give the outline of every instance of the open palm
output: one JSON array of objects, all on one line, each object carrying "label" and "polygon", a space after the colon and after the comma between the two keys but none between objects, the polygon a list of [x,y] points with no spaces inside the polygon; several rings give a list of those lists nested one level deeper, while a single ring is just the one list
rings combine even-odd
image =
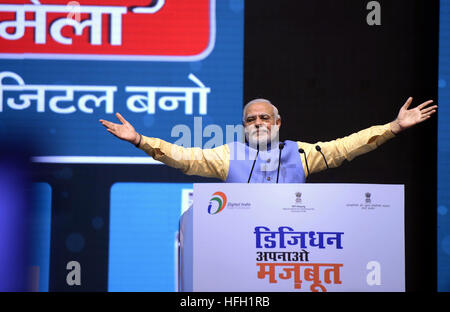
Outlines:
[{"label": "open palm", "polygon": [[135,144],[135,142],[138,138],[138,134],[135,130],[133,126],[127,121],[118,113],[116,113],[116,117],[118,118],[121,123],[122,124],[119,124],[108,121],[102,119],[98,120],[102,123],[102,125],[106,127],[107,131],[108,131],[120,139],[130,142]]},{"label": "open palm", "polygon": [[413,98],[409,97],[405,104],[401,108],[397,117],[395,121],[398,127],[397,132],[399,132],[411,127],[426,120],[431,117],[432,114],[436,112],[437,105],[427,107],[433,102],[433,100],[429,100],[423,103],[412,109],[408,109],[412,102]]}]

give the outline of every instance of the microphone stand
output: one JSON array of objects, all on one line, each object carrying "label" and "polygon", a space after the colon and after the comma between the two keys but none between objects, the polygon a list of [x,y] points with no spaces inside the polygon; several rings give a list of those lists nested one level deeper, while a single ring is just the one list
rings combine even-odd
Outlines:
[{"label": "microphone stand", "polygon": [[276,183],[278,183],[279,178],[279,174],[281,162],[281,154],[282,150],[284,147],[285,143],[281,142],[279,144],[279,162],[277,172],[277,178]]},{"label": "microphone stand", "polygon": [[252,174],[256,161],[258,157],[259,151],[259,143],[257,146],[257,153],[252,166],[251,170],[248,180],[247,184],[248,183],[250,183],[250,181]]}]

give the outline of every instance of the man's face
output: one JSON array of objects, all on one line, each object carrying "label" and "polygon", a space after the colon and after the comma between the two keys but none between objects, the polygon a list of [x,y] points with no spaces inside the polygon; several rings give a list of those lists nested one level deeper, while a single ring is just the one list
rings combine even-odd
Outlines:
[{"label": "man's face", "polygon": [[247,107],[246,115],[244,120],[245,134],[248,141],[251,145],[262,144],[266,144],[278,138],[278,133],[281,122],[280,117],[276,122],[275,119],[273,108],[271,105],[265,102],[256,102]]}]

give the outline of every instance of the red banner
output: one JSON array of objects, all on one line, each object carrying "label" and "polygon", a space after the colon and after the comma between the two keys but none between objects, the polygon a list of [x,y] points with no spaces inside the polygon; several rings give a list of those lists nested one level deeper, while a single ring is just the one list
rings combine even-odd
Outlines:
[{"label": "red banner", "polygon": [[214,0],[144,0],[122,1],[81,0],[77,1],[40,0],[20,1],[0,1],[0,57],[62,58],[69,59],[106,59],[191,60],[204,58],[213,49],[215,32]]}]

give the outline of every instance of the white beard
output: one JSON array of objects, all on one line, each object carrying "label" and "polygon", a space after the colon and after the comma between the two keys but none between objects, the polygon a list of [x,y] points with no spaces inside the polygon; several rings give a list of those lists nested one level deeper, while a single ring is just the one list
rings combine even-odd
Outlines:
[{"label": "white beard", "polygon": [[274,144],[278,143],[279,139],[279,125],[272,125],[270,133],[267,127],[263,125],[258,128],[254,125],[249,126],[245,127],[245,136],[251,147],[256,148],[259,146],[259,150],[263,150],[267,149],[268,144]]}]

